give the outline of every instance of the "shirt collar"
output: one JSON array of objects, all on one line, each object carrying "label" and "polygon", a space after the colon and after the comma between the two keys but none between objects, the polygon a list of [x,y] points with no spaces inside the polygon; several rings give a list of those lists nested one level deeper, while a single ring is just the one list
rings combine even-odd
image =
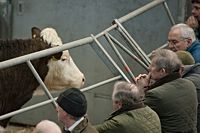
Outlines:
[{"label": "shirt collar", "polygon": [[81,117],[81,118],[68,128],[65,127],[66,132],[67,130],[71,132],[82,120],[83,122],[84,117]]}]

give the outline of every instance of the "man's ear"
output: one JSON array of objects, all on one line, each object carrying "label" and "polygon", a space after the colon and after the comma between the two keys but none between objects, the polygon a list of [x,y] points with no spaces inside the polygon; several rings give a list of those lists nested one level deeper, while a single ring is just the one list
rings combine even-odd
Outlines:
[{"label": "man's ear", "polygon": [[122,108],[122,102],[118,100],[114,102],[116,103],[118,109]]},{"label": "man's ear", "polygon": [[193,39],[189,38],[185,41],[187,41],[187,45],[188,47],[191,46],[192,42],[192,40]]},{"label": "man's ear", "polygon": [[41,30],[40,29],[36,27],[32,27],[31,31],[32,33],[32,39],[40,38],[40,34]]},{"label": "man's ear", "polygon": [[181,78],[184,70],[184,66],[182,65],[179,70],[179,74],[181,75]]},{"label": "man's ear", "polygon": [[165,68],[161,68],[160,71],[161,76],[166,75],[167,72],[166,72]]}]

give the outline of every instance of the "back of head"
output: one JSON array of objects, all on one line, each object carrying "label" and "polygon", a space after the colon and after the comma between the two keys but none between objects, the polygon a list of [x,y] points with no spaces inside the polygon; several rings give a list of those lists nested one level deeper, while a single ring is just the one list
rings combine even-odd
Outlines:
[{"label": "back of head", "polygon": [[122,102],[122,107],[125,106],[133,106],[143,103],[144,98],[145,94],[144,94],[143,90],[138,89],[136,85],[134,84],[123,81],[118,81],[120,82],[116,82],[114,86],[112,97],[113,100],[117,100]]},{"label": "back of head", "polygon": [[172,26],[170,31],[177,29],[179,29],[181,33],[180,35],[180,39],[189,39],[189,37],[192,41],[193,43],[196,39],[196,37],[193,29],[186,24],[182,23],[178,23],[180,24],[175,24],[177,25]]},{"label": "back of head", "polygon": [[178,57],[182,62],[183,65],[190,65],[195,64],[195,61],[193,57],[189,52],[185,51],[177,51],[176,53]]},{"label": "back of head", "polygon": [[154,60],[157,68],[158,69],[164,68],[166,71],[166,72],[170,74],[171,73],[178,72],[180,69],[182,65],[182,63],[176,54],[176,53],[170,50],[166,49],[158,49],[160,50],[156,50],[151,56],[152,60]]},{"label": "back of head", "polygon": [[57,100],[58,105],[66,112],[72,116],[76,117],[78,117],[76,118],[81,117],[85,115],[87,110],[87,101],[85,96],[79,89],[75,88],[71,88],[64,91],[64,92],[60,94]]},{"label": "back of head", "polygon": [[55,123],[51,121],[47,120],[44,120],[40,122],[36,125],[35,131],[34,129],[34,133],[62,133],[62,132],[59,126]]}]

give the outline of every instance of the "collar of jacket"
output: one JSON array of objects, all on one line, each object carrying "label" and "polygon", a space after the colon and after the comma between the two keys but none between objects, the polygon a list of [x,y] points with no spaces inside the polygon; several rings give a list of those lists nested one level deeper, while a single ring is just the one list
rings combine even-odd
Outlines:
[{"label": "collar of jacket", "polygon": [[106,119],[108,120],[111,119],[116,116],[129,111],[131,110],[135,110],[136,109],[145,107],[146,106],[142,103],[138,104],[133,106],[135,107],[126,106],[119,109],[110,114],[110,117]]},{"label": "collar of jacket", "polygon": [[200,63],[197,63],[193,65],[186,65],[184,66],[184,70],[182,74],[182,77],[186,77],[190,74],[193,73],[200,74]]},{"label": "collar of jacket", "polygon": [[157,81],[153,84],[150,86],[149,85],[149,89],[147,90],[149,90],[162,85],[165,83],[167,83],[176,79],[180,78],[181,76],[179,72],[175,72],[173,73],[172,73],[164,77]]},{"label": "collar of jacket", "polygon": [[[88,123],[88,119],[85,117],[84,118],[71,132],[72,133],[80,133],[87,127]],[[63,129],[64,131],[64,133],[68,133],[68,132]]]}]

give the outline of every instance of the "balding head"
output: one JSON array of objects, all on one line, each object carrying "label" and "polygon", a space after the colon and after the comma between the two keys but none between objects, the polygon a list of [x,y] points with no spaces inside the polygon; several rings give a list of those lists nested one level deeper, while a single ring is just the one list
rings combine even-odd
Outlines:
[{"label": "balding head", "polygon": [[55,123],[51,121],[48,120],[44,120],[40,122],[36,125],[35,131],[34,129],[34,133],[62,133],[60,127]]},{"label": "balding head", "polygon": [[138,89],[138,88],[135,84],[126,82],[124,81],[119,81],[115,83],[112,96],[112,100],[115,102],[116,101],[120,101],[122,105],[121,106],[123,107],[128,106],[133,107],[143,103],[144,97],[145,94],[144,94],[143,90]]}]

